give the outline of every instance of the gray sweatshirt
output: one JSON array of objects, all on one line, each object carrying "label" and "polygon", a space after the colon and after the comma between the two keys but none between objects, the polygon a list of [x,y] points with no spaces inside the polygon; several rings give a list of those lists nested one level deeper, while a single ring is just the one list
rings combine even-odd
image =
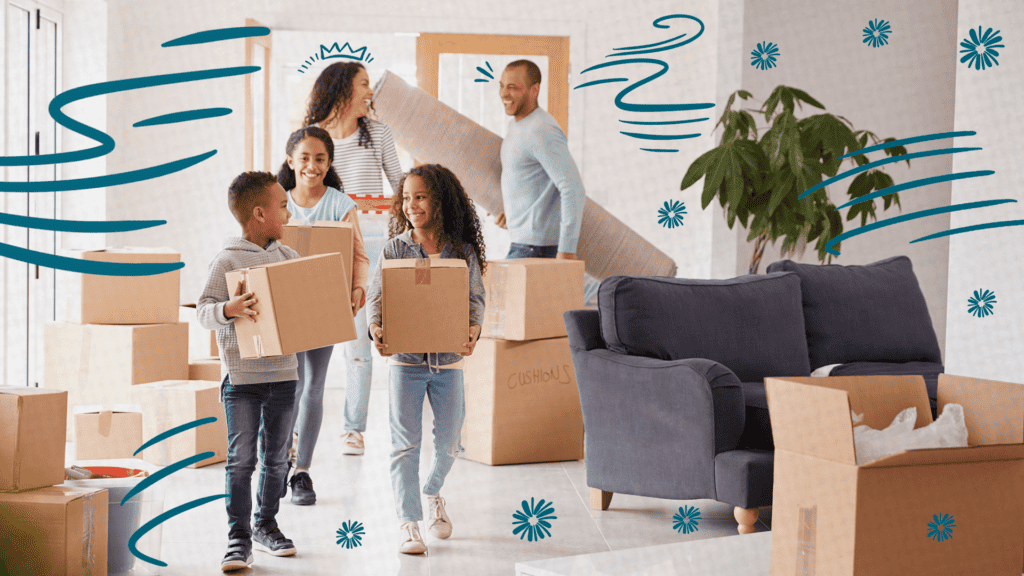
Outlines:
[{"label": "gray sweatshirt", "polygon": [[197,305],[198,321],[203,328],[217,331],[217,341],[220,352],[221,366],[221,382],[229,374],[231,384],[250,384],[297,380],[297,363],[295,354],[257,359],[241,359],[233,319],[226,318],[224,311],[225,305],[233,294],[236,286],[228,287],[225,276],[229,271],[297,258],[299,253],[275,240],[263,248],[240,237],[227,238],[222,249],[209,265],[207,282]]}]

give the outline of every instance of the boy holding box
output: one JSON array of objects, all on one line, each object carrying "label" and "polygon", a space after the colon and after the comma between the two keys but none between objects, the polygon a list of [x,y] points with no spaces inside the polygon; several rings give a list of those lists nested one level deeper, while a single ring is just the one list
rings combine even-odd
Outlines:
[{"label": "boy holding box", "polygon": [[[281,532],[275,520],[287,470],[287,446],[294,409],[294,396],[297,378],[296,355],[254,359],[241,359],[234,324],[236,318],[254,322],[256,298],[240,283],[234,287],[227,286],[225,274],[231,271],[300,257],[295,251],[279,242],[283,226],[291,216],[287,208],[287,195],[273,174],[262,172],[247,172],[238,176],[229,186],[228,203],[233,215],[242,227],[244,237],[229,238],[209,266],[209,275],[197,306],[198,322],[206,329],[216,330],[222,368],[221,399],[225,408],[229,441],[226,469],[227,510],[229,521],[229,545],[221,566],[226,571],[249,567],[253,563],[252,546],[277,556],[295,555],[295,546]],[[262,436],[259,456],[262,463],[254,530],[250,530],[251,496],[251,478],[256,466],[258,439]]]}]

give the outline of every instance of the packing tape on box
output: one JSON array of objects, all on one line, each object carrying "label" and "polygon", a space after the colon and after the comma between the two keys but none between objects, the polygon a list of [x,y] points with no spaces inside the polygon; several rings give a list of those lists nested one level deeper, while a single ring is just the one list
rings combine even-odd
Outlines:
[{"label": "packing tape on box", "polygon": [[[379,118],[388,124],[396,143],[423,164],[440,163],[457,175],[463,187],[476,204],[493,214],[501,212],[504,207],[501,190],[501,138],[417,87],[410,85],[394,73],[386,70],[374,88],[373,107]],[[587,198],[584,206],[576,256],[585,262],[586,271],[598,281],[616,275],[633,276],[676,276],[676,266],[672,259],[591,199]]]},{"label": "packing tape on box", "polygon": [[261,335],[253,335],[253,342],[256,354],[256,359],[261,359],[264,357],[264,353],[263,340]]},{"label": "packing tape on box", "polygon": [[431,281],[431,274],[430,257],[426,258],[417,258],[415,263],[414,272],[415,270],[414,285],[430,285]]},{"label": "packing tape on box", "polygon": [[295,250],[303,257],[309,256],[309,248],[311,237],[312,225],[305,223],[297,227],[297,238]]},{"label": "packing tape on box", "polygon": [[796,576],[815,576],[816,572],[816,505],[809,508],[800,507],[799,512],[799,523],[796,557]]},{"label": "packing tape on box", "polygon": [[82,544],[82,569],[81,574],[92,576],[100,576],[100,574],[94,572],[89,568],[95,564],[94,556],[96,552],[95,542],[95,530],[96,524],[95,519],[96,497],[96,491],[83,497],[83,520],[82,531],[83,535]]},{"label": "packing tape on box", "polygon": [[506,292],[505,287],[508,274],[508,262],[488,262],[488,270],[489,281],[487,286],[488,292],[488,304],[486,312],[486,331],[489,338],[504,339],[505,333],[505,324]]},{"label": "packing tape on box", "polygon": [[98,428],[99,434],[105,437],[109,437],[111,428],[112,416],[112,412],[108,410],[99,412]]}]

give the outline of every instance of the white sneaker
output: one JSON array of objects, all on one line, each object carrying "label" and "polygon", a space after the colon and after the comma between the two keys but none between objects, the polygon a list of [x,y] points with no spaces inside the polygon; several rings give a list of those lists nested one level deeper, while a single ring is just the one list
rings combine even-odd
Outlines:
[{"label": "white sneaker", "polygon": [[445,502],[443,498],[439,496],[428,496],[429,518],[429,532],[434,536],[440,539],[445,539],[449,538],[452,532],[452,524],[445,510],[444,506]]},{"label": "white sneaker", "polygon": [[406,554],[420,554],[426,552],[427,548],[420,535],[417,522],[404,522],[400,528],[401,534],[399,552]]},{"label": "white sneaker", "polygon": [[351,431],[347,431],[341,436],[344,440],[343,450],[342,453],[346,455],[364,455],[364,444],[362,434],[358,431],[353,430]]},{"label": "white sneaker", "polygon": [[297,432],[293,432],[293,441],[290,449],[288,455],[292,468],[296,466],[297,454],[297,449],[299,441],[299,437]]}]

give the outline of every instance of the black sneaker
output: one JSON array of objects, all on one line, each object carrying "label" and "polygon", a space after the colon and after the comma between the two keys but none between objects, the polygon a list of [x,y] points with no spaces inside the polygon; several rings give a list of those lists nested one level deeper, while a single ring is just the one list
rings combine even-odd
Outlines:
[{"label": "black sneaker", "polygon": [[250,567],[254,560],[252,552],[253,545],[251,539],[247,538],[235,538],[229,540],[227,551],[221,565],[222,571],[226,572]]},{"label": "black sneaker", "polygon": [[298,505],[313,505],[316,501],[316,495],[312,486],[312,481],[307,472],[299,471],[292,475],[290,482],[292,492],[291,503]]},{"label": "black sneaker", "polygon": [[287,539],[281,532],[279,528],[275,527],[269,530],[264,527],[260,527],[255,529],[253,533],[253,546],[258,550],[266,552],[276,556],[290,556],[296,554],[296,550],[291,540]]}]

